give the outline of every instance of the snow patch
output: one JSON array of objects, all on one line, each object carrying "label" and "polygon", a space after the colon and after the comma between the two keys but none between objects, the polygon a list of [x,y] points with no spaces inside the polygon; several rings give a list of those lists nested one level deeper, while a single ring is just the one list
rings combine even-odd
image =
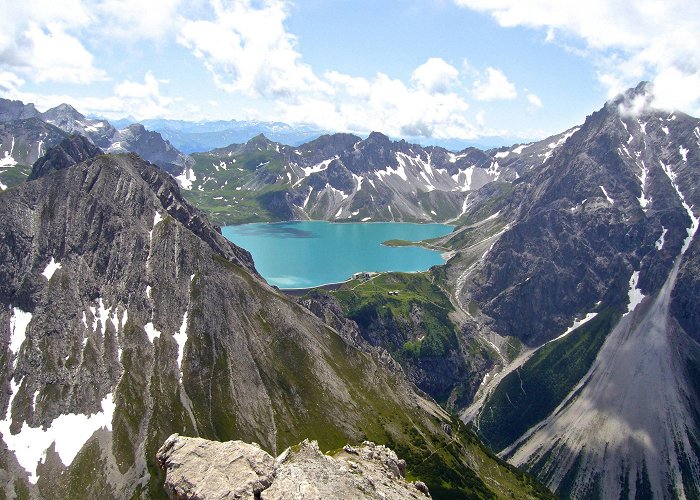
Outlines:
[{"label": "snow patch", "polygon": [[366,217],[361,220],[362,222],[366,222],[372,219],[371,217]]},{"label": "snow patch", "polygon": [[665,242],[665,236],[667,233],[667,228],[666,228],[662,226],[662,233],[658,240],[655,242],[655,246],[658,251],[662,250]]},{"label": "snow patch", "polygon": [[511,152],[514,154],[518,154],[518,155],[522,153],[523,149],[530,145],[531,144],[524,144],[514,148]]},{"label": "snow patch", "polygon": [[178,347],[178,353],[177,362],[179,370],[180,370],[179,374],[180,382],[182,379],[182,360],[183,358],[185,345],[187,340],[187,333],[186,335],[188,312],[187,314],[187,310],[184,314],[181,326],[179,331],[173,336],[177,343]]},{"label": "snow patch", "polygon": [[570,131],[563,134],[558,141],[554,142],[548,144],[548,148],[551,150],[563,145],[570,137],[580,129],[580,127],[576,127],[576,128],[570,130]]},{"label": "snow patch", "polygon": [[6,168],[13,167],[17,165],[17,161],[12,157],[8,151],[5,151],[4,156],[0,158],[0,168]]},{"label": "snow patch", "polygon": [[[457,173],[451,176],[455,183],[459,186],[456,188],[462,191],[467,191],[471,190],[471,186],[473,173],[476,167],[473,165],[468,168],[463,170],[458,171]],[[464,178],[464,182],[460,182],[460,178]]]},{"label": "snow patch", "polygon": [[507,157],[510,153],[510,151],[507,151],[503,152],[499,152],[494,155],[495,158],[503,158]]},{"label": "snow patch", "polygon": [[144,326],[144,329],[148,337],[150,342],[153,344],[155,338],[159,338],[160,336],[160,332],[156,329],[151,321]]},{"label": "snow patch", "polygon": [[196,176],[193,170],[194,169],[186,168],[181,175],[174,177],[182,189],[187,190],[191,190],[193,184],[196,180]]},{"label": "snow patch", "polygon": [[[36,484],[38,477],[36,472],[38,463],[45,454],[46,450],[54,443],[55,449],[64,465],[69,466],[77,454],[90,437],[101,428],[112,431],[112,422],[115,406],[111,392],[101,402],[101,411],[95,414],[88,415],[82,414],[66,414],[58,416],[47,429],[29,427],[25,421],[19,433],[11,435],[10,426],[12,421],[11,410],[7,412],[6,418],[0,422],[0,431],[7,446],[15,455],[19,463],[29,474],[29,479],[32,484]],[[13,377],[11,381],[12,393],[8,407],[11,409],[12,402],[19,389],[19,385],[15,383]]]},{"label": "snow patch", "polygon": [[63,266],[60,263],[56,262],[53,256],[52,256],[50,261],[42,273],[46,278],[46,279],[50,281],[52,276],[55,272]]},{"label": "snow patch", "polygon": [[24,311],[16,307],[13,307],[13,313],[10,319],[10,337],[9,350],[16,356],[18,353],[20,348],[26,337],[26,330],[32,318],[32,314]]},{"label": "snow patch", "polygon": [[600,186],[599,186],[606,198],[608,202],[612,205],[614,205],[614,201],[608,194],[605,189],[601,184]]},{"label": "snow patch", "polygon": [[313,173],[317,173],[326,170],[329,166],[331,162],[338,158],[337,154],[336,156],[332,157],[310,167],[302,168],[304,172],[304,176],[307,177]]},{"label": "snow patch", "polygon": [[408,181],[407,174],[406,176],[404,165],[402,162],[399,162],[399,166],[395,169],[389,166],[387,166],[385,170],[379,170],[374,173],[382,181],[384,176],[393,175],[397,175],[403,179],[404,181]]},{"label": "snow patch", "polygon": [[683,161],[686,162],[687,162],[687,153],[690,151],[682,146],[680,146],[679,149],[679,153],[681,156]]},{"label": "snow patch", "polygon": [[594,312],[588,312],[584,318],[574,321],[572,325],[563,333],[557,337],[545,343],[545,345],[558,340],[562,339],[581,326],[585,324],[597,316],[598,313]]},{"label": "snow patch", "polygon": [[629,300],[628,309],[625,316],[634,310],[636,306],[640,304],[645,297],[637,286],[639,277],[639,271],[634,271],[630,279],[629,283],[628,300]]}]

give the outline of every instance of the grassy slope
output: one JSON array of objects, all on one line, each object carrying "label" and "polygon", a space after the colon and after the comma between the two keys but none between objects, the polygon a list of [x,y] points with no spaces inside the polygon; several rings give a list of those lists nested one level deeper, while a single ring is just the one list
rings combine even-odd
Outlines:
[{"label": "grassy slope", "polygon": [[508,446],[531,427],[551,413],[587,372],[594,360],[607,335],[620,316],[620,312],[614,308],[609,308],[600,312],[596,317],[572,332],[561,340],[551,342],[538,350],[521,368],[512,372],[504,378],[485,403],[478,420],[479,433],[492,449],[501,450]]},{"label": "grassy slope", "polygon": [[[454,326],[447,315],[454,310],[452,305],[439,287],[430,282],[427,273],[385,273],[365,282],[349,281],[333,294],[341,303],[347,316],[355,321],[361,326],[367,326],[377,316],[387,320],[394,319],[403,330],[405,340],[401,348],[390,352],[401,360],[412,357],[441,356],[458,347]],[[415,338],[411,338],[408,322],[414,305],[420,306],[424,312],[419,335]],[[398,295],[389,295],[389,291],[399,291]]]},{"label": "grassy slope", "polygon": [[[264,208],[262,201],[267,193],[283,190],[285,186],[274,184],[268,185],[256,190],[245,189],[245,185],[255,180],[256,167],[262,163],[271,162],[264,168],[282,171],[283,163],[282,157],[274,150],[263,150],[250,154],[230,156],[226,153],[195,153],[191,155],[195,161],[194,168],[197,178],[191,190],[183,190],[185,197],[198,208],[204,211],[213,222],[222,225],[256,222],[266,222],[280,219]],[[223,161],[225,169],[220,166]]]}]

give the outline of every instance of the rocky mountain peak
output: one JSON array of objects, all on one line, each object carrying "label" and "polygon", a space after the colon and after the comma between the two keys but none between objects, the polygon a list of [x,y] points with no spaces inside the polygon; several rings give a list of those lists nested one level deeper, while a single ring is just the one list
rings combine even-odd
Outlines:
[{"label": "rocky mountain peak", "polygon": [[64,119],[81,120],[85,118],[84,116],[73,107],[65,102],[61,104],[48,110],[42,114],[43,118],[48,121]]},{"label": "rocky mountain peak", "polygon": [[377,131],[372,131],[365,141],[367,143],[388,144],[392,143],[389,137]]},{"label": "rocky mountain peak", "polygon": [[607,103],[604,109],[614,110],[615,114],[619,114],[623,116],[635,116],[645,112],[651,111],[654,98],[654,88],[652,83],[645,81],[641,81],[636,87],[631,88],[620,94]]},{"label": "rocky mountain peak", "polygon": [[4,99],[0,98],[0,123],[9,121],[20,120],[37,117],[39,113],[33,104],[25,104],[21,101]]},{"label": "rocky mountain peak", "polygon": [[37,160],[33,166],[29,180],[34,180],[56,170],[64,169],[100,155],[103,153],[101,149],[91,143],[85,136],[77,135],[71,135],[62,141],[57,145],[48,150],[46,154]]}]

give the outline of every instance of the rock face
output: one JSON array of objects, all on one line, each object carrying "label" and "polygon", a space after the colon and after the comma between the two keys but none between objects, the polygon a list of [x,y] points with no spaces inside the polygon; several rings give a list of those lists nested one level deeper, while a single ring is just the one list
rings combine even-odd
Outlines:
[{"label": "rock face", "polygon": [[[67,137],[66,133],[56,127],[46,123],[36,116],[28,118],[21,118],[9,121],[0,121],[0,191],[4,190],[26,181],[33,163],[51,148]],[[3,104],[0,100],[0,114],[3,114]],[[16,115],[25,116],[20,113],[15,113],[9,117]]]},{"label": "rock face", "polygon": [[157,455],[160,466],[166,471],[165,489],[172,500],[221,500],[231,498],[242,498],[318,500],[330,498],[343,499],[406,499],[431,498],[427,487],[421,482],[406,482],[405,477],[406,463],[387,447],[366,441],[359,447],[345,446],[342,451],[333,456],[323,455],[316,442],[307,440],[286,450],[276,459],[256,446],[237,441],[221,443],[195,438],[188,438],[173,434],[163,445]]},{"label": "rock face", "polygon": [[486,381],[475,404],[464,413],[465,420],[472,420],[490,445],[515,464],[527,466],[562,495],[576,498],[695,497],[699,492],[700,451],[700,399],[696,388],[700,347],[698,341],[697,229],[700,224],[700,120],[680,113],[670,113],[649,108],[651,87],[644,83],[609,102],[566,135],[566,139],[536,168],[525,167],[520,177],[499,194],[475,198],[464,215],[465,224],[442,242],[455,252],[445,268],[456,297],[469,314],[465,326],[499,349],[505,366],[513,358],[506,353],[511,339],[526,345],[522,356],[491,382]]},{"label": "rock face", "polygon": [[102,154],[102,150],[92,144],[86,137],[78,135],[72,135],[62,141],[45,155],[35,162],[28,180],[34,180],[53,171],[67,168]]},{"label": "rock face", "polygon": [[192,163],[191,159],[176,149],[167,141],[163,139],[159,133],[146,130],[142,124],[133,124],[122,130],[117,131],[112,137],[109,145],[105,150],[111,153],[132,152],[162,168],[173,176],[179,176],[186,172]]}]

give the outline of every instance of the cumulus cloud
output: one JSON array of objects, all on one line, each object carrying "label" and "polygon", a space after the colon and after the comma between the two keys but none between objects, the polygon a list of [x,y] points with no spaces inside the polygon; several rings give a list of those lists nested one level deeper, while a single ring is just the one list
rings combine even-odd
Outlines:
[{"label": "cumulus cloud", "polygon": [[447,93],[458,80],[459,71],[456,68],[440,58],[429,58],[426,62],[414,70],[411,79],[415,84],[431,93]]},{"label": "cumulus cloud", "polygon": [[700,2],[692,0],[650,0],[635,2],[624,0],[590,0],[583,9],[578,3],[553,0],[532,0],[525,2],[518,0],[453,0],[456,4],[490,14],[503,27],[524,26],[546,30],[546,41],[568,43],[575,39],[582,42],[584,47],[578,52],[592,59],[598,69],[598,78],[612,96],[644,79],[650,79],[655,85],[656,105],[668,108],[676,108],[690,112],[700,111],[700,92],[697,84],[700,78]]},{"label": "cumulus cloud", "polygon": [[16,92],[18,88],[24,85],[25,81],[14,73],[7,71],[0,71],[0,90],[7,93],[11,93]]},{"label": "cumulus cloud", "polygon": [[95,67],[92,55],[71,31],[81,29],[89,25],[93,18],[80,0],[65,0],[53,2],[48,0],[24,0],[20,2],[6,2],[3,8],[3,29],[0,35],[0,70],[11,72],[38,82],[51,81],[78,83],[88,83],[105,78],[105,72]]},{"label": "cumulus cloud", "polygon": [[511,83],[503,72],[496,68],[488,67],[483,76],[474,82],[472,93],[477,100],[485,101],[514,99],[518,94],[513,83]]},{"label": "cumulus cloud", "polygon": [[220,0],[212,0],[211,5],[214,12],[214,20],[191,20],[185,22],[177,40],[203,61],[213,76],[216,84],[227,91],[240,91],[251,95],[268,97],[291,96],[312,88],[317,89],[323,85],[308,65],[304,64],[296,47],[296,38],[286,31],[284,24],[287,14],[287,3],[281,0],[265,0],[255,3],[250,0],[234,0],[227,2]]},{"label": "cumulus cloud", "polygon": [[221,0],[211,0],[213,18],[184,22],[177,40],[204,63],[218,86],[226,91],[273,99],[278,113],[277,119],[294,123],[309,123],[328,129],[364,133],[374,130],[397,136],[474,138],[483,133],[483,129],[470,123],[463,113],[470,107],[461,92],[460,71],[441,58],[430,58],[415,68],[408,83],[380,72],[370,79],[329,70],[319,75],[303,61],[297,47],[297,39],[285,28],[288,4],[281,0],[232,0],[226,3]]}]

